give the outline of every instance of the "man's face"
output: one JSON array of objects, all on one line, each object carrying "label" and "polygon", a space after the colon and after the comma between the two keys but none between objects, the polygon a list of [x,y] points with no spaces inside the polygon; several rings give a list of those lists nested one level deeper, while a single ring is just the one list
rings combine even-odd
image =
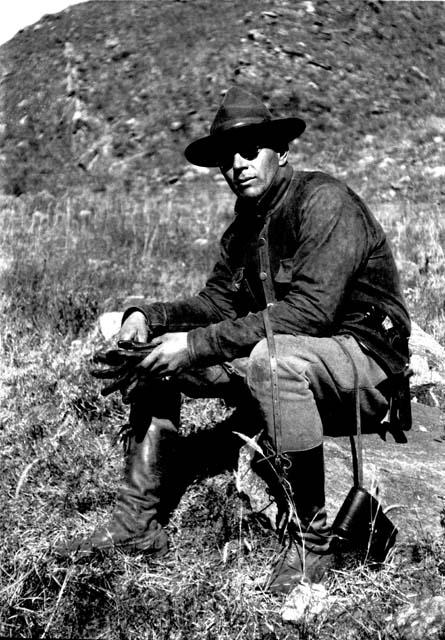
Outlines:
[{"label": "man's face", "polygon": [[248,199],[257,200],[268,190],[274,179],[279,167],[285,164],[287,160],[287,153],[279,153],[266,146],[261,146],[250,139],[235,140],[225,150],[221,157],[220,168],[222,173],[233,192],[239,197]]}]

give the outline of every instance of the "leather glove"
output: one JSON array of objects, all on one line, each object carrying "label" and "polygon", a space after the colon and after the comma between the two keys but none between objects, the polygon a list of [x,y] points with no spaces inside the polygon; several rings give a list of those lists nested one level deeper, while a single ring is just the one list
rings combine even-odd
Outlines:
[{"label": "leather glove", "polygon": [[107,396],[116,391],[121,391],[122,397],[124,403],[129,403],[131,394],[137,386],[139,379],[139,374],[135,370],[136,366],[153,350],[154,346],[149,343],[143,343],[130,340],[123,340],[118,342],[117,348],[99,351],[94,354],[92,361],[95,364],[106,365],[99,368],[92,368],[90,372],[95,378],[106,380],[110,379],[114,380],[100,391],[103,396]]}]

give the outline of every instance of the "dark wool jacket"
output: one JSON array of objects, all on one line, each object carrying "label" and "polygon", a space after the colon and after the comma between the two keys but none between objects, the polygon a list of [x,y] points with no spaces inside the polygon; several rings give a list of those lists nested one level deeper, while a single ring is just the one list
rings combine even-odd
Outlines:
[{"label": "dark wool jacket", "polygon": [[[198,295],[171,303],[156,303],[138,308],[143,311],[154,334],[170,331],[188,331],[188,343],[192,365],[200,366],[209,365],[248,355],[255,344],[266,335],[261,311],[265,305],[263,282],[268,275],[260,270],[259,249],[261,244],[268,246],[273,286],[277,302],[269,309],[274,334],[329,336],[344,333],[351,333],[389,374],[401,372],[408,360],[407,340],[410,330],[410,322],[401,292],[398,274],[392,254],[382,228],[360,198],[343,183],[321,172],[294,172],[289,165],[279,170],[274,182],[260,202],[254,205],[239,198],[236,204],[234,220],[223,235],[221,242],[221,256],[202,291]],[[125,312],[124,318],[137,308],[133,306]],[[264,235],[264,225],[268,221],[268,233]]]}]

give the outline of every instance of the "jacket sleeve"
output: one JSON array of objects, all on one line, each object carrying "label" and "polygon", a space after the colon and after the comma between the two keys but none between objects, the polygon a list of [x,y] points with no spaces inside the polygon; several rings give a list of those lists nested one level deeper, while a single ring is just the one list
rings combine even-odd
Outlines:
[{"label": "jacket sleeve", "polygon": [[[290,286],[285,296],[270,308],[270,317],[274,333],[279,334],[322,336],[332,335],[344,299],[356,273],[367,259],[371,239],[361,206],[350,193],[340,185],[325,184],[317,187],[302,205],[295,224],[299,224],[296,252],[288,265]],[[238,319],[227,319],[203,328],[197,328],[190,331],[188,338],[192,362],[201,366],[228,360],[247,355],[256,343],[265,336],[262,312],[257,312]]]},{"label": "jacket sleeve", "polygon": [[152,337],[170,331],[188,331],[197,327],[203,327],[229,319],[237,318],[237,314],[234,304],[233,274],[230,268],[226,245],[225,236],[223,236],[221,247],[221,255],[204,287],[197,295],[171,302],[157,302],[150,304],[130,307],[124,311],[123,322],[134,311],[140,311],[145,315]]}]

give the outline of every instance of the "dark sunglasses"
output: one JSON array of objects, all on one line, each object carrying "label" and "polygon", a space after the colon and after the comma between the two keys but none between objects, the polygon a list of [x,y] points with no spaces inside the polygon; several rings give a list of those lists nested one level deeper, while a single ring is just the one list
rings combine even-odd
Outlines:
[{"label": "dark sunglasses", "polygon": [[222,150],[220,154],[219,162],[220,168],[230,168],[233,164],[234,158],[237,153],[245,159],[249,161],[254,160],[258,155],[260,151],[263,147],[256,144],[247,142],[245,143],[239,142],[241,143],[232,145]]}]

